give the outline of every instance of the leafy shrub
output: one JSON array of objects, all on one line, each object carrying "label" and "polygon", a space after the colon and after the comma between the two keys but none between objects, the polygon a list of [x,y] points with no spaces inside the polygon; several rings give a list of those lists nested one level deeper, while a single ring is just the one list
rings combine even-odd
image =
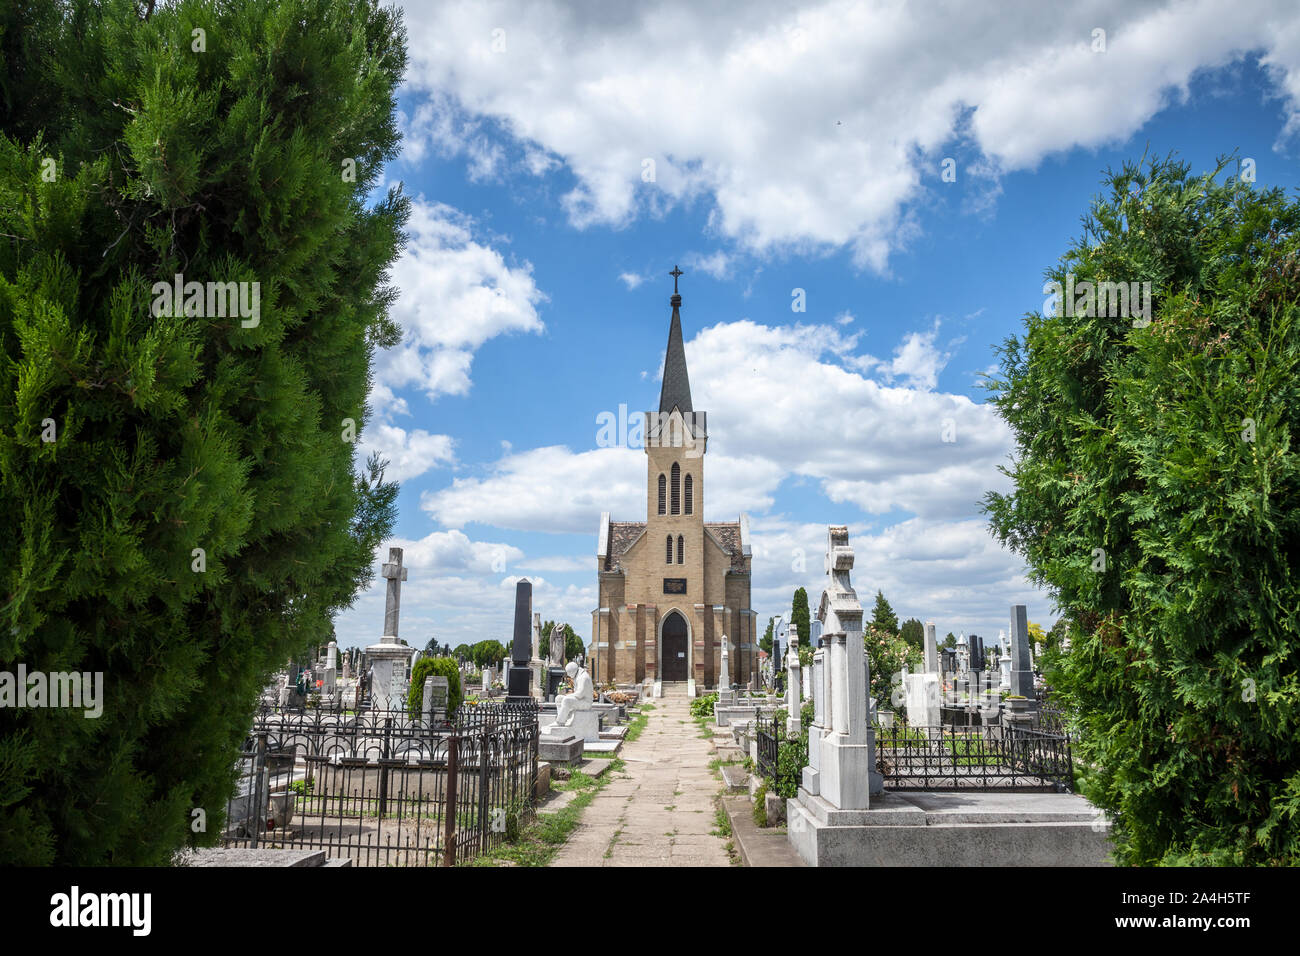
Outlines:
[{"label": "leafy shrub", "polygon": [[448,657],[426,657],[420,659],[412,669],[410,684],[408,688],[408,712],[412,718],[418,718],[422,712],[424,680],[429,676],[442,676],[448,679],[448,720],[453,719],[461,705],[463,697],[458,666],[455,659]]},{"label": "leafy shrub", "polygon": [[789,799],[797,796],[802,777],[802,771],[808,761],[808,732],[804,730],[797,740],[784,739],[779,742],[776,778],[773,787],[776,793],[784,799]]},{"label": "leafy shrub", "polygon": [[690,705],[690,711],[693,717],[712,717],[714,713],[714,705],[718,702],[719,696],[717,692],[712,692],[696,698]]},{"label": "leafy shrub", "polygon": [[869,628],[864,633],[864,645],[870,665],[871,698],[888,708],[895,688],[894,683],[895,675],[899,674],[906,663],[914,673],[918,670],[924,660],[922,651],[897,634]]},{"label": "leafy shrub", "polygon": [[755,825],[761,828],[767,827],[768,823],[765,800],[768,788],[768,782],[766,778],[762,778],[755,792],[753,808],[753,818]]}]

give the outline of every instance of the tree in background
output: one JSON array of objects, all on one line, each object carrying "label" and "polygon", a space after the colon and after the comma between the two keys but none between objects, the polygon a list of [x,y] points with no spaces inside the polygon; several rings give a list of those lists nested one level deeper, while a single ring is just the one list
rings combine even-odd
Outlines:
[{"label": "tree in background", "polygon": [[899,634],[899,624],[898,619],[889,603],[885,598],[882,592],[878,590],[873,610],[872,618],[869,626],[879,632],[893,634]]},{"label": "tree in background", "polygon": [[[4,93],[0,105],[0,670],[101,672],[105,677],[102,717],[90,720],[67,708],[0,708],[0,858],[12,864],[165,865],[179,846],[214,843],[259,692],[273,671],[325,641],[333,618],[370,581],[375,550],[391,529],[396,491],[377,460],[354,466],[375,350],[397,343],[386,273],[399,251],[408,202],[394,189],[372,207],[366,201],[399,146],[394,97],[406,60],[400,15],[373,0],[177,1],[151,10],[125,0],[15,1],[0,14]],[[178,274],[204,291],[167,304],[162,293]],[[190,830],[194,808],[207,810],[206,833]]]},{"label": "tree in background", "polygon": [[905,663],[913,674],[919,671],[923,661],[923,649],[912,646],[896,633],[869,626],[864,633],[864,644],[870,668],[871,697],[883,708],[897,708],[901,703],[901,696],[896,698],[895,691],[902,689],[901,670]]},{"label": "tree in background", "polygon": [[773,630],[775,617],[769,617],[766,629],[764,634],[760,639],[759,644],[759,648],[770,655],[772,652]]},{"label": "tree in background", "polygon": [[1027,626],[1029,639],[1036,652],[1041,652],[1046,646],[1047,634],[1040,625],[1034,622],[1030,621]]},{"label": "tree in background", "polygon": [[957,639],[955,635],[948,631],[941,645],[943,647],[949,649],[955,649],[957,645]]},{"label": "tree in background", "polygon": [[910,618],[902,624],[899,635],[909,645],[924,651],[924,624],[915,618]]},{"label": "tree in background", "polygon": [[1062,643],[1069,631],[1069,623],[1067,619],[1063,617],[1056,621],[1047,635],[1046,646],[1052,649],[1059,649],[1062,645]]},{"label": "tree in background", "polygon": [[[567,622],[562,628],[565,640],[565,660],[576,660],[579,655],[583,655],[585,660],[586,648],[581,638]],[[544,660],[548,653],[550,635],[557,623],[549,620],[542,623],[540,654]]]},{"label": "tree in background", "polygon": [[463,693],[459,669],[455,661],[449,657],[423,657],[413,666],[407,694],[407,702],[408,714],[413,718],[418,718],[422,714],[424,683],[427,676],[442,676],[448,680],[448,707],[447,716],[449,720],[453,719],[463,699]]},{"label": "tree in background", "polygon": [[508,655],[508,650],[505,645],[498,641],[490,639],[486,639],[476,643],[469,648],[468,653],[469,660],[480,669],[491,666],[499,668]]},{"label": "tree in background", "polygon": [[[1094,201],[1082,235],[1047,275],[1063,287],[1072,283],[1082,307],[1027,314],[1025,333],[1004,343],[993,399],[1017,438],[1013,492],[986,496],[993,533],[1024,556],[1034,582],[1047,586],[1071,623],[1071,648],[1045,676],[1076,714],[1081,734],[1075,753],[1096,770],[1085,779],[1085,794],[1112,816],[1118,859],[1126,864],[1300,864],[1300,643],[1295,640],[1300,593],[1300,314],[1300,204],[1279,189],[1256,189],[1223,171],[1194,177],[1185,163],[1157,159],[1107,174],[1105,194]],[[1152,282],[1153,307],[1127,316],[1089,308],[1079,283],[1099,281]]]},{"label": "tree in background", "polygon": [[799,642],[799,650],[801,666],[807,666],[811,661],[814,650],[811,644],[811,615],[807,593],[805,589],[801,587],[794,592],[792,603],[792,622],[797,628]]}]

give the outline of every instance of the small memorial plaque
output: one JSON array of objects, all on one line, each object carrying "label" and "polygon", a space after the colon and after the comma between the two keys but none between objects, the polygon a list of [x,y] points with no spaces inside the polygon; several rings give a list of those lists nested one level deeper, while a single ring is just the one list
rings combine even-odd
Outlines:
[{"label": "small memorial plaque", "polygon": [[687,590],[687,579],[671,578],[664,578],[663,594],[685,594]]}]

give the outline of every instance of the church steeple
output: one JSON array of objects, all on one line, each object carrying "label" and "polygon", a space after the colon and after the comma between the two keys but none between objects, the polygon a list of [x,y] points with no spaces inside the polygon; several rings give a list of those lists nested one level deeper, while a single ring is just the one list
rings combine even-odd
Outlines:
[{"label": "church steeple", "polygon": [[670,301],[672,312],[665,362],[659,409],[661,413],[669,413],[676,407],[687,417],[693,410],[691,400],[689,381],[685,358],[680,316],[681,297],[677,289],[677,279],[683,272],[676,266],[669,274],[674,277],[674,292]]}]

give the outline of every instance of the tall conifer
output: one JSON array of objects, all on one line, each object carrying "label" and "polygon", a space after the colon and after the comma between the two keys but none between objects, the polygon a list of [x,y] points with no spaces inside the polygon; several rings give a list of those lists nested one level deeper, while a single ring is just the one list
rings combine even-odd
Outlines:
[{"label": "tall conifer", "polygon": [[[0,640],[0,669],[103,672],[103,716],[58,709],[0,709],[0,861],[25,863],[156,864],[182,844],[214,841],[258,691],[274,668],[328,638],[332,617],[369,581],[374,550],[392,525],[396,488],[383,482],[379,462],[355,463],[374,351],[397,341],[385,272],[399,251],[407,204],[398,190],[369,203],[384,162],[397,154],[394,97],[406,60],[399,16],[371,0],[237,0],[144,5],[123,0],[17,1],[0,18],[4,86],[0,93]],[[159,309],[154,285],[186,282],[258,284],[257,316],[216,315],[206,295],[199,308]]]}]

